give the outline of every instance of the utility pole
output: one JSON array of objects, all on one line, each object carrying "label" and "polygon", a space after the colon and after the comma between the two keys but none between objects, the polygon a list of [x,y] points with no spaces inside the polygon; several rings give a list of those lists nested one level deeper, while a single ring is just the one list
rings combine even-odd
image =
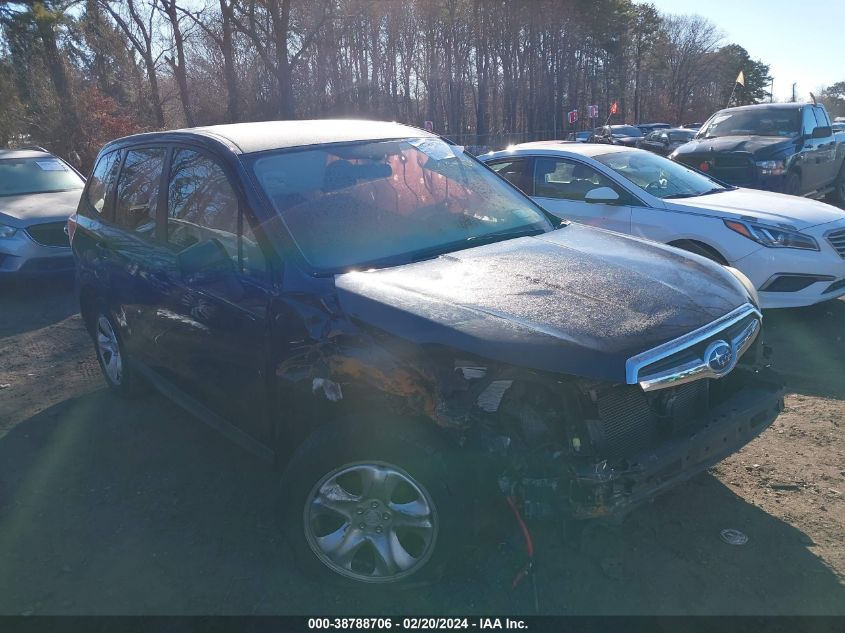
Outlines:
[{"label": "utility pole", "polygon": [[771,80],[770,95],[770,103],[773,103],[774,94],[773,91],[774,82],[774,78],[773,76]]},{"label": "utility pole", "polygon": [[794,103],[796,102],[796,91],[795,93],[797,83],[794,82],[792,85],[792,95],[791,102]]}]

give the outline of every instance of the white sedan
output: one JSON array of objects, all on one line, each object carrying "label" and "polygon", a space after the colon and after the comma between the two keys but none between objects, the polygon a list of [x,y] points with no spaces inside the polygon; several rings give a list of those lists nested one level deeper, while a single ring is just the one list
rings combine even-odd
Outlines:
[{"label": "white sedan", "polygon": [[550,141],[522,144],[478,157],[496,172],[529,195],[546,210],[559,217],[676,246],[741,270],[757,288],[762,308],[798,307],[817,303],[845,295],[845,211],[825,203],[782,194],[732,187],[648,151],[617,146]]}]

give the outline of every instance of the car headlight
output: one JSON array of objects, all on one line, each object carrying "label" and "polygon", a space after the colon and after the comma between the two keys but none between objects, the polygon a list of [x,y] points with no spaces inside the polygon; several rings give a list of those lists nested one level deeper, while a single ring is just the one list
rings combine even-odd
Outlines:
[{"label": "car headlight", "polygon": [[781,160],[767,160],[765,161],[758,161],[755,163],[762,175],[775,176],[784,174],[786,170],[785,161]]},{"label": "car headlight", "polygon": [[16,228],[4,224],[0,224],[0,238],[11,238],[16,234],[17,230]]},{"label": "car headlight", "polygon": [[754,223],[729,220],[723,220],[726,226],[739,234],[764,246],[772,248],[789,248],[819,251],[819,246],[815,239],[800,232]]},{"label": "car headlight", "polygon": [[740,281],[748,293],[754,305],[759,308],[760,305],[759,298],[757,291],[750,279],[743,273],[739,270],[731,266],[723,266]]}]

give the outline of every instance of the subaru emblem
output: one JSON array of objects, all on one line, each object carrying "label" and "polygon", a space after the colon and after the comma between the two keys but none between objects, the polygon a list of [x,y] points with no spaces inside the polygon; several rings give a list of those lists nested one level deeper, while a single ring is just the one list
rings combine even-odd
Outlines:
[{"label": "subaru emblem", "polygon": [[704,359],[707,366],[717,375],[722,375],[732,368],[734,358],[733,351],[730,345],[722,340],[717,340],[710,344],[705,351]]}]

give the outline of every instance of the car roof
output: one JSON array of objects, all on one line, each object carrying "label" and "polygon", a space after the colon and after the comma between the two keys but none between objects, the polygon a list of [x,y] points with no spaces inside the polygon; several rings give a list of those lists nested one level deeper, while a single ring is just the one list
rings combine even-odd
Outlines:
[{"label": "car roof", "polygon": [[783,110],[795,109],[814,104],[810,103],[803,103],[791,102],[789,103],[771,103],[753,104],[723,109],[719,112],[732,112],[762,109]]},{"label": "car roof", "polygon": [[635,151],[647,151],[629,147],[606,144],[551,141],[526,143],[510,146],[506,149],[488,153],[478,157],[485,161],[501,159],[522,154],[533,154],[537,156],[553,156],[557,154],[574,154],[592,157],[605,154]]},{"label": "car roof", "polygon": [[54,157],[49,152],[37,150],[26,150],[4,149],[0,149],[0,159],[11,159],[34,158]]},{"label": "car roof", "polygon": [[229,147],[234,153],[243,154],[271,150],[335,143],[418,137],[439,138],[433,134],[419,128],[392,122],[351,119],[324,119],[320,120],[296,120],[253,122],[197,127],[134,135],[113,141],[110,145],[178,137],[213,139]]}]

